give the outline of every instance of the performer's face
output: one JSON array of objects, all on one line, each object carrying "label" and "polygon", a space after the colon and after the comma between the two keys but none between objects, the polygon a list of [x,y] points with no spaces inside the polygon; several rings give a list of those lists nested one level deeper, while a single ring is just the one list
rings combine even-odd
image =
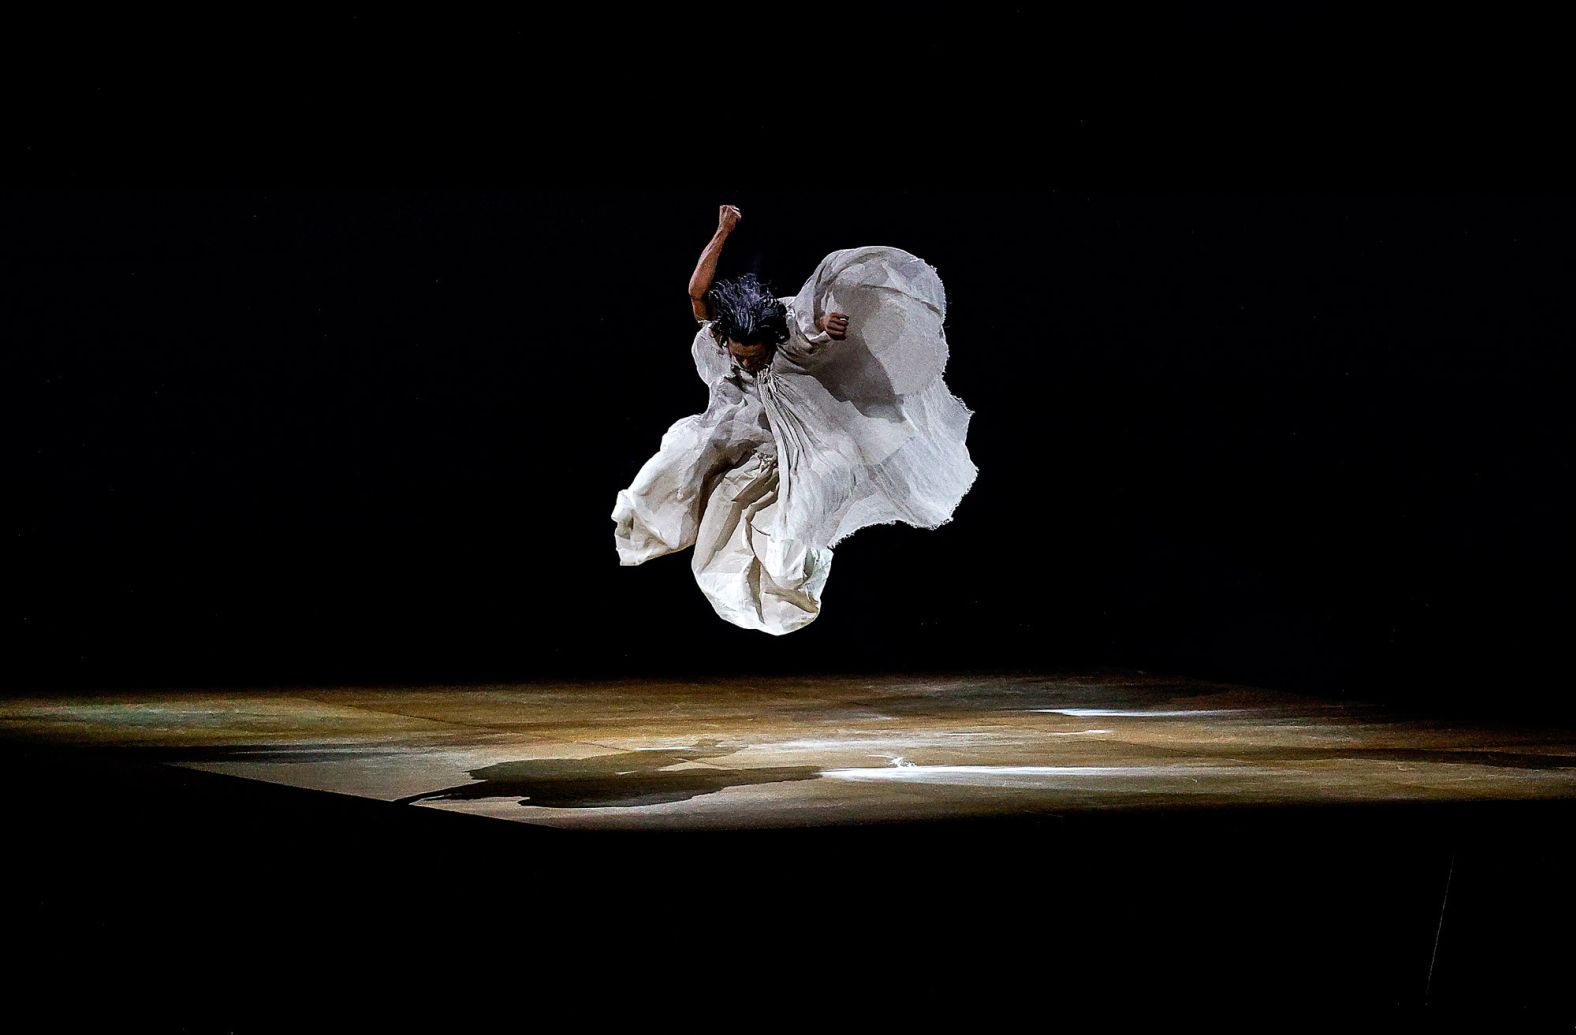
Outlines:
[{"label": "performer's face", "polygon": [[728,344],[729,351],[746,369],[753,370],[764,363],[768,356],[768,346],[761,344],[752,344],[746,345],[730,340]]}]

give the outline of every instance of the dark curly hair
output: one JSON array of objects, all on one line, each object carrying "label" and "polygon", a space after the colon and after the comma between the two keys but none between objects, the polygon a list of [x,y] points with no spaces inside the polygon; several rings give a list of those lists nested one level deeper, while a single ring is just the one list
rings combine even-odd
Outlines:
[{"label": "dark curly hair", "polygon": [[743,345],[762,344],[775,347],[787,341],[789,334],[786,308],[754,274],[745,274],[737,277],[716,282],[705,296],[712,319],[712,333],[722,348],[731,340]]}]

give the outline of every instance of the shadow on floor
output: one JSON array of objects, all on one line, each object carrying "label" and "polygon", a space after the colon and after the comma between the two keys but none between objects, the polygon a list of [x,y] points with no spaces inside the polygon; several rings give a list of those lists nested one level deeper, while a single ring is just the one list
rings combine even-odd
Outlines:
[{"label": "shadow on floor", "polygon": [[[820,767],[802,766],[728,769],[707,761],[737,752],[738,747],[721,747],[714,741],[703,741],[694,748],[638,750],[581,758],[552,758],[502,762],[467,772],[476,782],[401,798],[399,804],[413,804],[425,801],[468,801],[497,798],[516,798],[522,806],[564,808],[636,807],[685,801],[732,787],[818,779]],[[667,769],[684,762],[702,763],[694,768]]]}]

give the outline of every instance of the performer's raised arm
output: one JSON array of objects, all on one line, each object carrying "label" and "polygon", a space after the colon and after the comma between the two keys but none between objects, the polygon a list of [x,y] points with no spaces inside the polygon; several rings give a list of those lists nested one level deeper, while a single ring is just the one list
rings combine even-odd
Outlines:
[{"label": "performer's raised arm", "polygon": [[714,281],[718,262],[727,237],[742,218],[741,210],[731,205],[721,205],[719,211],[719,219],[717,231],[702,253],[689,284],[689,294],[692,304],[692,311],[697,320],[705,321],[712,318],[705,298]]}]

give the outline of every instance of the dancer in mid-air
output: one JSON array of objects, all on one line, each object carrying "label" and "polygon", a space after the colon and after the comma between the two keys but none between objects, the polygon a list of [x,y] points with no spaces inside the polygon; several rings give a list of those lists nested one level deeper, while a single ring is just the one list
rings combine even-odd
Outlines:
[{"label": "dancer in mid-air", "polygon": [[835,545],[852,532],[869,525],[901,522],[928,529],[947,523],[978,473],[965,444],[971,413],[942,380],[949,348],[942,328],[947,308],[941,280],[930,265],[901,249],[877,246],[841,250],[827,256],[796,297],[775,298],[753,275],[713,282],[724,244],[741,220],[739,208],[723,205],[716,233],[702,254],[688,287],[694,315],[701,325],[691,347],[697,370],[711,392],[706,411],[674,422],[628,488],[619,492],[612,516],[620,564],[630,566],[693,546],[692,571],[719,616],[737,625],[779,635],[804,627],[818,616]]}]

